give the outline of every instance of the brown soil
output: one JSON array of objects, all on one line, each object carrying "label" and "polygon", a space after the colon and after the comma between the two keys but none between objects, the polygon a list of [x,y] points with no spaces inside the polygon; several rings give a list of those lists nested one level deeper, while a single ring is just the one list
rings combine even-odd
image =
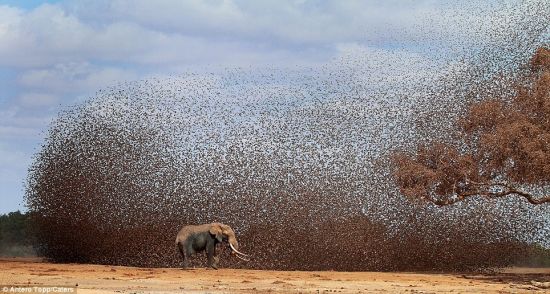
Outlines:
[{"label": "brown soil", "polygon": [[535,291],[542,293],[550,290],[550,269],[514,268],[491,274],[397,273],[369,272],[337,272],[271,271],[232,269],[211,270],[207,269],[142,268],[83,264],[55,264],[44,262],[38,259],[2,258],[0,262],[0,285],[40,286],[42,285],[55,286],[77,287],[79,293],[139,293],[150,292],[161,293],[165,292],[192,293],[373,293],[531,293]]}]

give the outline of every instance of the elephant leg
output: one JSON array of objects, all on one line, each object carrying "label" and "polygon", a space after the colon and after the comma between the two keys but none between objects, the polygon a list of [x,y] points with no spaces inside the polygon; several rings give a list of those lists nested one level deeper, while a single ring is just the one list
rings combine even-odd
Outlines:
[{"label": "elephant leg", "polygon": [[217,264],[219,262],[219,258],[217,256],[215,252],[215,244],[213,243],[209,244],[208,244],[207,248],[208,266],[213,268],[217,270],[218,269]]},{"label": "elephant leg", "polygon": [[178,248],[181,256],[183,260],[183,267],[181,268],[186,269],[188,266],[189,257],[186,253],[186,251],[182,243],[178,243]]},{"label": "elephant leg", "polygon": [[189,256],[188,256],[184,254],[183,257],[183,264],[182,268],[184,269],[188,268],[189,264]]},{"label": "elephant leg", "polygon": [[219,260],[219,256],[215,255],[213,257],[213,263],[212,267],[216,269],[218,269],[218,265],[220,258]]},{"label": "elephant leg", "polygon": [[220,260],[219,256],[220,252],[218,251],[216,251],[216,245],[214,245],[213,252],[213,263],[216,269],[217,267],[217,266]]}]

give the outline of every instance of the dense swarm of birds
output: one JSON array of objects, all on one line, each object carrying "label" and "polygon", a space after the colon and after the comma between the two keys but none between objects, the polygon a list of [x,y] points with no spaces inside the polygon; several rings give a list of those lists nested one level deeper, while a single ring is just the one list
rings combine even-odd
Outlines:
[{"label": "dense swarm of birds", "polygon": [[[417,144],[434,140],[455,142],[453,123],[466,109],[468,104],[490,96],[508,99],[533,52],[548,41],[548,9],[542,1],[494,12],[489,38],[458,56],[440,63],[426,62],[419,55],[396,49],[364,52],[359,48],[324,66],[308,68],[229,69],[220,73],[192,73],[170,78],[155,78],[123,84],[98,92],[94,97],[59,114],[29,172],[26,199],[36,232],[39,249],[46,257],[58,262],[83,262],[143,266],[179,266],[181,261],[174,245],[175,235],[184,224],[223,222],[234,227],[242,250],[254,257],[247,263],[231,258],[227,249],[221,266],[264,269],[343,270],[463,270],[507,265],[524,255],[532,242],[549,246],[550,222],[548,207],[533,207],[518,199],[472,199],[442,208],[404,198],[394,181],[389,156],[395,150],[415,150]],[[201,265],[200,257],[193,264]]]}]

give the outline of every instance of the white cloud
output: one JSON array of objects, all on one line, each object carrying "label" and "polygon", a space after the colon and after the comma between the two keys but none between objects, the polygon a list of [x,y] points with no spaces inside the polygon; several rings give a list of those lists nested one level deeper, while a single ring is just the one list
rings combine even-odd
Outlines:
[{"label": "white cloud", "polygon": [[35,128],[21,127],[12,126],[8,125],[0,125],[0,139],[5,139],[22,138],[27,139],[38,138],[39,134],[40,131]]},{"label": "white cloud", "polygon": [[31,161],[29,155],[22,151],[18,150],[13,150],[8,146],[4,144],[0,144],[0,163],[2,174],[6,174],[10,173],[9,170],[13,169],[19,171],[26,168]]},{"label": "white cloud", "polygon": [[75,17],[67,15],[63,10],[56,6],[48,5],[43,5],[29,12],[25,12],[4,6],[0,6],[0,15],[9,15],[8,19],[0,18],[0,27],[5,28],[0,36],[0,64],[18,67],[42,66],[74,58],[85,43],[91,30],[81,23]]},{"label": "white cloud", "polygon": [[52,67],[44,69],[36,69],[25,71],[20,75],[19,84],[26,89],[31,89],[60,94],[90,93],[102,88],[121,82],[135,79],[139,77],[135,72],[114,67],[98,67],[85,62],[67,63],[57,64]]},{"label": "white cloud", "polygon": [[30,92],[32,93],[26,93],[22,94],[19,98],[20,103],[24,106],[29,107],[50,107],[56,104],[59,100],[57,96],[49,94],[41,93],[34,93]]},{"label": "white cloud", "polygon": [[240,1],[208,1],[190,0],[186,1],[166,0],[154,1],[140,0],[136,1],[117,0],[113,1],[87,1],[71,2],[67,4],[68,10],[86,20],[100,20],[105,23],[115,20],[123,20],[161,31],[176,32],[187,35],[196,35],[247,40],[273,39],[277,42],[314,43],[329,43],[341,41],[356,41],[385,33],[389,27],[398,28],[405,28],[423,21],[416,16],[441,8],[440,4],[429,1],[406,2],[402,1]]},{"label": "white cloud", "polygon": [[[47,67],[62,63],[77,62],[122,62],[152,66],[172,64],[214,64],[235,65],[282,62],[288,58],[287,64],[301,60],[327,60],[335,51],[335,44],[346,43],[380,44],[386,42],[425,42],[427,38],[450,40],[466,37],[458,31],[467,31],[468,26],[457,27],[455,22],[463,20],[464,15],[431,1],[402,2],[358,1],[200,1],[196,0],[180,1],[170,0],[148,1],[72,1],[58,5],[45,4],[30,11],[24,11],[6,6],[0,6],[0,64],[16,67]],[[432,27],[430,35],[419,38],[419,32]]]},{"label": "white cloud", "polygon": [[4,6],[0,5],[0,37],[4,37],[11,32],[14,26],[18,26],[21,20],[21,16],[23,12],[19,9],[8,6]]},{"label": "white cloud", "polygon": [[[307,63],[311,60],[327,59],[332,49],[313,50],[306,48],[297,49],[292,46],[282,46],[264,38],[269,35],[278,34],[260,31],[240,20],[233,23],[234,16],[222,16],[226,8],[222,8],[208,12],[206,8],[198,4],[199,14],[186,20],[190,24],[194,18],[198,18],[196,24],[187,26],[182,29],[165,29],[130,18],[126,19],[113,15],[114,19],[110,22],[97,24],[83,16],[69,13],[64,7],[57,5],[43,5],[31,11],[26,12],[4,6],[0,6],[0,16],[7,16],[0,19],[0,65],[18,68],[31,68],[34,75],[39,75],[39,71],[56,67],[61,64],[83,63],[96,64],[107,64],[111,67],[123,63],[152,68],[191,66],[204,64],[234,66],[244,66],[256,64],[297,63]],[[216,18],[213,22],[205,25],[212,31],[217,27],[220,31],[214,34],[204,31],[202,17],[209,13],[208,18]],[[148,5],[141,7],[137,3],[131,11],[147,11]],[[254,39],[250,39],[248,30],[256,30]],[[121,9],[122,3],[111,4]],[[159,21],[165,21],[161,16],[155,16]],[[238,13],[233,11],[230,15]]]},{"label": "white cloud", "polygon": [[51,110],[45,111],[40,108],[32,107],[31,110],[17,106],[13,106],[4,110],[0,110],[0,142],[5,139],[38,139],[40,136],[40,132],[44,130],[48,126],[50,121],[52,120],[53,114]]}]

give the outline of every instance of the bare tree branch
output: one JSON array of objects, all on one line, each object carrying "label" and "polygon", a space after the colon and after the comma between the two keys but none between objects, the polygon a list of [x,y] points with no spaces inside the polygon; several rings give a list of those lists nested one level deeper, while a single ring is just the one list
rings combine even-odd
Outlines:
[{"label": "bare tree branch", "polygon": [[498,186],[502,187],[504,190],[500,192],[488,192],[486,196],[493,198],[497,198],[506,196],[514,194],[525,198],[532,204],[538,205],[550,202],[550,196],[545,196],[538,198],[531,194],[517,189],[504,183],[485,183],[484,185],[491,187]]},{"label": "bare tree branch", "polygon": [[[481,183],[472,181],[468,181],[470,185],[477,186],[476,189],[469,191],[455,194],[451,197],[447,197],[443,199],[435,196],[430,193],[426,199],[427,200],[438,206],[447,206],[461,201],[469,197],[477,196],[481,196],[489,198],[498,198],[510,195],[515,195],[523,197],[531,204],[538,205],[546,203],[550,203],[550,196],[536,197],[533,195],[524,191],[521,191],[504,183]],[[503,190],[498,192],[487,190],[496,186],[501,187]],[[485,189],[481,189],[478,187],[486,187]]]}]

